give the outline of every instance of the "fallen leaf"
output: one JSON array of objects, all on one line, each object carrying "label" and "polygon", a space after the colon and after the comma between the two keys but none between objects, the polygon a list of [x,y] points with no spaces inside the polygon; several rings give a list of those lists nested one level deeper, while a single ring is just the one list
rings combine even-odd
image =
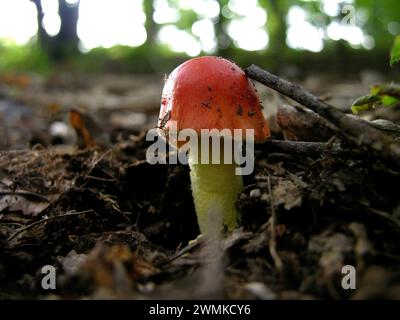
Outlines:
[{"label": "fallen leaf", "polygon": [[302,195],[301,191],[296,184],[289,180],[280,179],[277,185],[273,187],[272,192],[275,206],[283,205],[286,210],[290,210],[294,207],[300,206],[302,202]]},{"label": "fallen leaf", "polygon": [[22,190],[17,190],[13,191],[9,190],[0,190],[0,212],[4,211],[15,212],[21,212],[25,215],[37,216],[39,214],[48,207],[50,203],[49,199],[48,199],[43,196],[30,192]]},{"label": "fallen leaf", "polygon": [[100,147],[105,147],[109,144],[107,135],[90,115],[78,110],[72,109],[69,113],[69,120],[71,125],[75,130],[78,137],[78,146],[82,148],[99,146]]}]

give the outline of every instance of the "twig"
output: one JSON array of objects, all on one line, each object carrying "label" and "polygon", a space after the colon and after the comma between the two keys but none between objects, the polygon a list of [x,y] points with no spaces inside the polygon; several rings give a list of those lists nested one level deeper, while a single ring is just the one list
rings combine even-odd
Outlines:
[{"label": "twig", "polygon": [[90,168],[86,174],[85,173],[85,177],[91,173],[92,171],[97,165],[100,161],[104,159],[107,155],[111,153],[112,155],[112,149],[109,149],[102,154],[96,159],[91,163]]},{"label": "twig", "polygon": [[98,177],[89,175],[87,175],[86,178],[88,179],[97,180],[95,181],[110,182],[117,182],[118,180],[114,178],[109,179],[105,178]]},{"label": "twig", "polygon": [[363,207],[364,205],[364,209],[370,212],[388,220],[394,224],[398,228],[400,228],[400,221],[394,217],[390,214],[386,212],[372,207],[367,203],[363,201],[358,201]]},{"label": "twig", "polygon": [[0,191],[0,197],[3,196],[9,195],[14,196],[21,196],[33,199],[39,201],[45,202],[49,202],[49,200],[45,197],[39,194],[33,192],[22,190],[17,190],[13,191],[9,190],[11,191]]},{"label": "twig", "polygon": [[10,241],[14,238],[19,234],[37,225],[53,220],[60,218],[71,216],[76,216],[84,214],[93,212],[93,209],[89,209],[91,210],[87,210],[78,212],[68,212],[64,214],[50,217],[48,218],[37,221],[19,229],[7,239]]},{"label": "twig", "polygon": [[255,65],[252,65],[245,69],[247,76],[287,96],[301,104],[311,109],[329,121],[342,131],[346,137],[359,145],[365,146],[376,151],[381,152],[382,157],[395,164],[400,167],[400,144],[396,143],[393,139],[385,135],[365,121],[348,115],[320,100],[300,86],[292,83],[266,71]]},{"label": "twig", "polygon": [[270,196],[270,208],[271,212],[270,225],[270,231],[269,250],[272,258],[274,262],[276,268],[279,272],[283,270],[283,265],[282,261],[277,252],[276,247],[276,234],[275,230],[276,218],[276,213],[275,211],[273,198],[271,184],[270,180],[270,176],[268,174],[268,192]]},{"label": "twig", "polygon": [[266,141],[266,142],[261,146],[270,152],[276,152],[292,154],[299,155],[306,155],[310,156],[315,155],[319,155],[325,152],[333,154],[334,155],[355,154],[358,152],[351,150],[343,149],[339,143],[310,142],[298,141],[276,140],[271,140]]},{"label": "twig", "polygon": [[197,240],[191,242],[186,246],[177,252],[172,255],[166,260],[161,262],[159,265],[160,266],[164,265],[173,261],[180,257],[186,253],[189,252],[200,245],[204,242],[204,238],[203,237],[196,239]]},{"label": "twig", "polygon": [[276,115],[276,121],[283,133],[284,137],[289,137],[289,140],[295,140],[290,138],[291,137],[296,137],[296,140],[305,141],[324,142],[328,140],[333,136],[341,137],[342,134],[338,128],[324,118],[313,111],[301,105],[295,105],[291,104],[279,104]]}]

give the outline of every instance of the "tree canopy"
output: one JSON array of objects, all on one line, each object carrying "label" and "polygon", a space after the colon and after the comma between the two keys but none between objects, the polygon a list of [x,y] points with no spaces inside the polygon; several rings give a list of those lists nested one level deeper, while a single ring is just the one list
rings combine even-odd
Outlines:
[{"label": "tree canopy", "polygon": [[[301,0],[249,0],[197,0],[121,0],[96,3],[86,0],[57,0],[58,6],[52,6],[54,12],[50,12],[48,1],[30,0],[35,4],[38,29],[30,45],[37,46],[46,54],[37,56],[41,59],[46,56],[49,61],[84,60],[80,65],[95,68],[107,65],[131,71],[153,71],[170,65],[171,61],[206,54],[221,55],[243,63],[256,62],[277,69],[289,63],[302,67],[319,65],[320,57],[333,63],[329,65],[335,68],[345,61],[357,68],[363,65],[378,67],[388,55],[396,35],[400,34],[400,11],[396,0],[377,1],[369,0]],[[54,35],[49,32],[50,17],[59,21]],[[7,55],[10,46],[0,46],[0,55]],[[6,43],[1,35],[0,24],[0,43]],[[2,59],[11,63],[14,56],[10,59]],[[108,40],[100,40],[108,35]]]}]

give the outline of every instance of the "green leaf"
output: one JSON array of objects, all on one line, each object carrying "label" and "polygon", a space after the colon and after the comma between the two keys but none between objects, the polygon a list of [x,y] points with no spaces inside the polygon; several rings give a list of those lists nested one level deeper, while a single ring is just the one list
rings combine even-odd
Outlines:
[{"label": "green leaf", "polygon": [[400,86],[395,84],[380,84],[378,85],[374,85],[371,87],[370,94],[363,96],[359,98],[352,104],[351,109],[354,114],[358,114],[360,112],[369,110],[373,109],[378,106],[382,106],[389,107],[400,104]]},{"label": "green leaf", "polygon": [[370,110],[374,108],[377,103],[378,105],[381,101],[381,97],[374,95],[367,95],[359,98],[355,101],[353,103],[351,107],[351,111],[355,114],[357,114],[360,112]]},{"label": "green leaf", "polygon": [[395,39],[393,46],[391,50],[390,57],[390,65],[392,66],[400,61],[400,36],[397,36]]},{"label": "green leaf", "polygon": [[382,84],[380,85],[375,85],[371,87],[371,95],[374,96],[379,96],[381,101],[381,104],[386,107],[389,107],[395,105],[400,104],[400,87],[399,85],[391,84]]},{"label": "green leaf", "polygon": [[383,96],[385,95],[390,96],[395,98],[400,99],[400,87],[399,85],[391,84],[381,84],[379,85],[375,85],[371,87],[371,95],[376,95]]},{"label": "green leaf", "polygon": [[383,95],[381,96],[381,100],[382,104],[386,107],[389,107],[400,103],[400,100],[395,97],[388,95]]}]

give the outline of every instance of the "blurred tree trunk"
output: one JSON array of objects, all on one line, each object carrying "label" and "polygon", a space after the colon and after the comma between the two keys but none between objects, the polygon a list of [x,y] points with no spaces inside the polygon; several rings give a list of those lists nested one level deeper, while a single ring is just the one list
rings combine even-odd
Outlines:
[{"label": "blurred tree trunk", "polygon": [[150,48],[154,45],[157,32],[157,28],[156,24],[153,19],[154,8],[153,5],[153,0],[144,0],[143,3],[144,12],[146,17],[145,27],[147,35],[147,44]]},{"label": "blurred tree trunk", "polygon": [[38,38],[40,46],[47,51],[46,46],[47,48],[47,39],[48,37],[46,32],[42,24],[43,19],[44,15],[41,3],[41,0],[30,0],[35,4],[37,10],[37,14],[38,34]]},{"label": "blurred tree trunk", "polygon": [[78,53],[78,45],[79,39],[77,35],[77,25],[79,14],[79,1],[73,6],[69,5],[65,0],[59,0],[59,14],[61,18],[61,28],[59,33],[57,36],[57,41],[63,46],[71,53]]},{"label": "blurred tree trunk", "polygon": [[289,0],[261,0],[260,5],[266,10],[268,15],[267,24],[267,29],[269,36],[269,50],[275,59],[281,60],[284,58],[283,55],[287,50],[286,39],[287,31],[287,27],[286,16],[290,7]]},{"label": "blurred tree trunk", "polygon": [[229,1],[230,0],[220,0],[219,3],[220,7],[220,11],[218,17],[218,21],[215,25],[215,32],[217,39],[217,55],[224,57],[226,57],[230,56],[230,54],[232,47],[232,40],[227,33],[226,29],[229,19],[226,18],[223,14],[223,8],[228,5]]},{"label": "blurred tree trunk", "polygon": [[77,35],[77,25],[79,13],[79,1],[73,5],[68,4],[65,0],[58,0],[59,6],[58,14],[59,14],[61,20],[61,24],[59,33],[53,37],[48,35],[48,34],[44,28],[43,23],[44,12],[40,0],[30,0],[35,4],[37,9],[38,31],[38,39],[41,46],[51,59],[58,61],[63,60],[69,56],[78,53],[78,45],[79,39]]}]

